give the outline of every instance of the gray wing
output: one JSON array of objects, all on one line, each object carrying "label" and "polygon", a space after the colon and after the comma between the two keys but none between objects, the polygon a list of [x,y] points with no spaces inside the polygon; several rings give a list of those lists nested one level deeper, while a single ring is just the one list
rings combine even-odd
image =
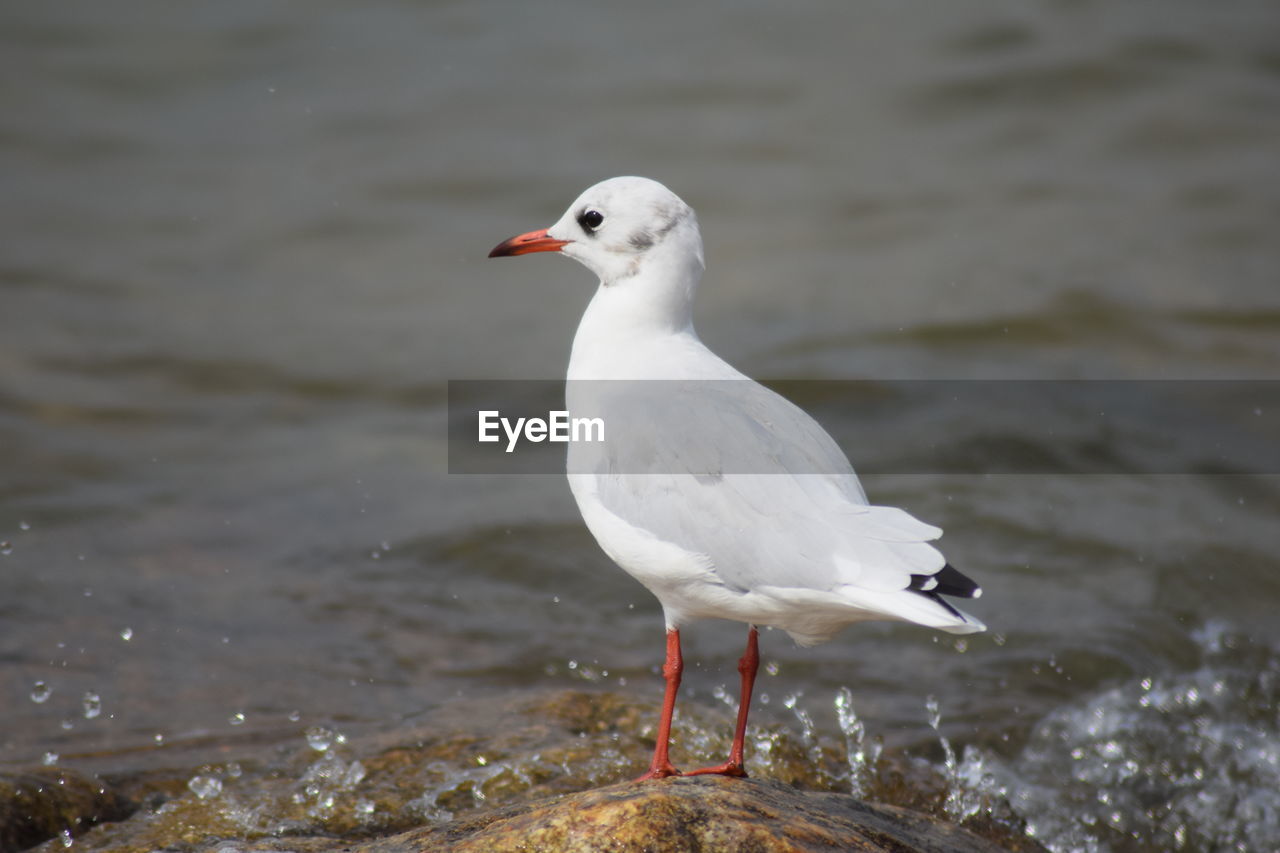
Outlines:
[{"label": "gray wing", "polygon": [[906,589],[912,574],[933,574],[946,562],[928,542],[942,532],[893,507],[871,507],[845,454],[815,420],[781,396],[750,380],[698,381],[651,381],[571,382],[567,393],[572,416],[589,413],[605,422],[605,441],[570,445],[569,472],[594,474],[599,501],[613,514],[689,551],[706,555],[722,583],[734,589],[777,586],[827,590],[845,584],[880,590]]}]

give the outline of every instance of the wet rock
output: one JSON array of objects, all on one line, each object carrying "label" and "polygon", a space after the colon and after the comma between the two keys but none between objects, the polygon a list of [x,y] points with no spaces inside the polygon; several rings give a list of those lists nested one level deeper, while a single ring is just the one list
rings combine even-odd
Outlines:
[{"label": "wet rock", "polygon": [[847,795],[798,791],[781,783],[709,776],[666,779],[644,783],[622,783],[550,800],[511,806],[436,827],[420,829],[344,849],[366,853],[399,853],[403,851],[564,851],[642,851],[660,853],[694,850],[771,851],[948,851],[952,853],[991,853],[1008,850],[952,824],[900,808],[867,804]]},{"label": "wet rock", "polygon": [[98,822],[123,820],[136,808],[135,804],[95,778],[72,771],[50,767],[18,772],[0,772],[0,853],[21,850],[65,832],[76,835]]},{"label": "wet rock", "polygon": [[[189,752],[160,750],[140,756],[132,752],[115,756],[99,774],[121,799],[138,805],[128,818],[112,823],[105,812],[76,826],[47,825],[45,852],[61,850],[60,830],[70,827],[77,848],[139,853],[155,850],[291,850],[300,853],[331,849],[402,850],[603,849],[599,847],[558,848],[556,844],[584,837],[618,850],[626,829],[642,825],[640,850],[689,849],[691,838],[706,849],[1043,850],[1026,837],[1024,822],[1002,802],[954,809],[953,780],[928,761],[879,753],[853,768],[842,743],[817,739],[776,724],[753,728],[748,781],[704,777],[618,784],[643,772],[651,749],[655,706],[606,691],[559,690],[443,707],[411,726],[349,737],[321,726],[293,732],[288,742],[223,754],[220,760],[184,765]],[[687,767],[721,750],[732,723],[723,708],[685,708],[673,757]],[[673,848],[654,847],[654,839],[677,839]],[[963,815],[963,831],[941,818]],[[540,840],[532,845],[520,836],[535,832]],[[987,846],[962,846],[981,837]]]}]

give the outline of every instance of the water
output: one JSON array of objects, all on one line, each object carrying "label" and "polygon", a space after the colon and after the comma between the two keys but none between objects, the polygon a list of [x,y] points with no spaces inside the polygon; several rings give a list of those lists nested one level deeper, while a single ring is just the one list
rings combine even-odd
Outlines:
[{"label": "water", "polygon": [[1261,850],[1273,847],[1280,825],[1280,745],[1275,729],[1280,673],[1274,651],[1252,647],[1248,640],[1213,624],[1195,636],[1204,660],[1191,671],[1132,680],[1056,709],[1038,723],[1018,753],[1009,759],[981,749],[967,751],[952,790],[964,803],[956,817],[983,809],[983,793],[1008,797],[1019,814],[1032,816],[1030,832],[1066,849],[1140,849],[1193,850]]},{"label": "water", "polygon": [[[387,1],[360,5],[227,2],[195,11],[162,3],[9,5],[0,14],[7,106],[0,119],[6,191],[0,270],[0,624],[0,762],[124,768],[190,754],[192,774],[223,747],[302,742],[309,727],[376,732],[448,705],[582,686],[656,698],[662,626],[655,601],[597,552],[558,477],[450,477],[445,470],[446,379],[559,377],[592,282],[569,261],[485,262],[487,249],[510,234],[549,224],[585,185],[618,173],[663,179],[699,211],[710,266],[696,314],[707,343],[751,375],[788,379],[1277,379],[1280,350],[1275,152],[1280,141],[1280,15],[1271,4],[1039,2],[774,6],[414,4]],[[766,631],[758,723],[841,740],[850,707],[865,730],[864,751],[910,752],[960,774],[1030,793],[1013,805],[1057,849],[1196,849],[1205,838],[1254,849],[1280,846],[1269,768],[1280,725],[1251,704],[1276,669],[1280,484],[1274,476],[1202,476],[878,474],[868,492],[945,528],[947,555],[987,589],[973,609],[993,630],[963,642],[904,626],[868,625],[809,651]],[[686,630],[686,702],[720,710],[715,688],[735,685],[741,628],[708,623]],[[943,403],[883,439],[891,459],[911,459],[923,436],[958,454],[967,429]],[[1240,809],[1201,807],[1170,790],[1207,746],[1227,752],[1187,788]],[[838,399],[805,400],[839,439],[863,421]],[[1169,698],[1222,683],[1224,695],[1191,706]],[[1082,723],[1101,712],[1115,735],[1097,740]],[[1057,782],[1042,774],[1064,762],[1085,776]],[[1214,653],[1206,631],[1250,651]],[[319,778],[315,806],[345,783]],[[596,781],[618,778],[618,763],[602,760]],[[1112,802],[1085,802],[1102,779]],[[1047,453],[1050,438],[1011,436]]]}]

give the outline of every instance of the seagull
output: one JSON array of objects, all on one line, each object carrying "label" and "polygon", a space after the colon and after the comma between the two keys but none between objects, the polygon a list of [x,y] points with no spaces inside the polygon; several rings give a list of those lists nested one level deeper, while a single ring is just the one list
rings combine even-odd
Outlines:
[{"label": "seagull", "polygon": [[[817,422],[788,400],[745,376],[707,348],[693,329],[692,304],[705,267],[702,242],[695,211],[661,183],[642,177],[615,177],[588,188],[552,226],[512,237],[492,249],[489,258],[555,251],[576,260],[598,276],[599,284],[578,326],[568,367],[566,396],[571,410],[597,405],[608,428],[629,426],[602,448],[575,441],[568,448],[568,481],[585,523],[607,556],[659,598],[666,627],[665,693],[651,765],[639,780],[705,774],[745,777],[744,744],[750,700],[759,663],[758,626],[784,629],[801,647],[826,642],[846,625],[869,620],[901,620],[957,634],[984,631],[985,625],[946,599],[979,597],[979,585],[950,565],[931,543],[943,532],[898,508],[871,505],[845,453]],[[668,760],[672,717],[683,670],[680,629],[700,617],[734,620],[748,624],[747,645],[738,663],[742,691],[729,758],[722,764],[682,773]]]}]

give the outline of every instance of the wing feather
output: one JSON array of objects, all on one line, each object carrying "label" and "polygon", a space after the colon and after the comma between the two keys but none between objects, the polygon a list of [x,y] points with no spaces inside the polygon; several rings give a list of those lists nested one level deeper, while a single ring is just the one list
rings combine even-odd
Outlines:
[{"label": "wing feather", "polygon": [[746,381],[665,381],[571,382],[567,395],[572,415],[599,417],[605,422],[605,442],[570,444],[569,471],[595,475],[597,497],[607,510],[667,542],[707,557],[717,578],[728,587],[742,591],[764,587],[789,587],[828,591],[851,586],[881,592],[907,589],[915,576],[935,574],[945,566],[945,558],[929,543],[943,532],[895,507],[870,506],[849,460],[825,430],[805,412],[764,386]]}]

